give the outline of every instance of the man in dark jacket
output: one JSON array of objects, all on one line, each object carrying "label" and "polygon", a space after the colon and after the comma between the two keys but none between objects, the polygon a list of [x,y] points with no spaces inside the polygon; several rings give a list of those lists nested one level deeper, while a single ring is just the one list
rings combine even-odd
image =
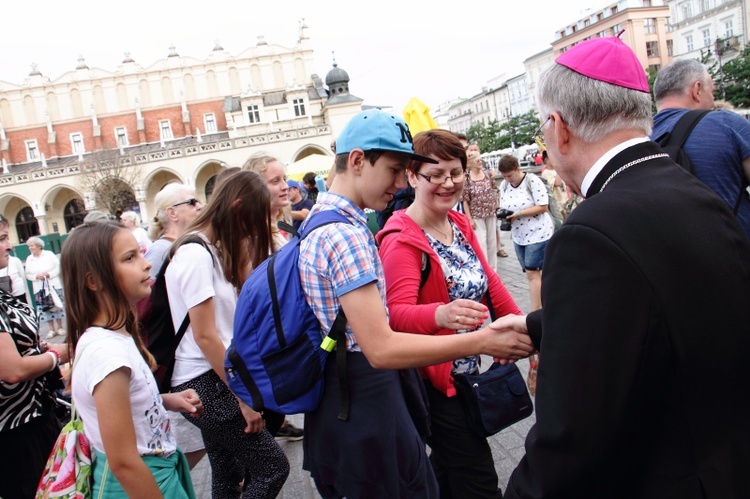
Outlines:
[{"label": "man in dark jacket", "polygon": [[581,43],[559,57],[538,83],[539,103],[544,122],[540,130],[549,155],[568,187],[586,198],[551,239],[547,248],[542,288],[542,309],[515,323],[517,330],[527,328],[540,352],[536,405],[537,421],[526,439],[526,453],[510,478],[505,498],[708,498],[723,499],[747,497],[750,486],[750,386],[745,368],[750,349],[750,246],[729,206],[704,184],[672,162],[656,144],[648,140],[651,127],[651,103],[645,74],[633,51],[616,38],[599,38]]}]

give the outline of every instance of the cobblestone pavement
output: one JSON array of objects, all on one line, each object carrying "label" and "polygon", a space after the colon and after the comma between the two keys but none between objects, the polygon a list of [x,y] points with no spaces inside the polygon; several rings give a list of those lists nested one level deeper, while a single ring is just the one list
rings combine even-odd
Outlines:
[{"label": "cobblestone pavement", "polygon": [[[536,416],[532,415],[489,439],[492,450],[500,485],[504,490],[511,473],[524,453],[523,445],[527,433],[535,421]],[[503,247],[509,256],[505,258],[498,258],[497,269],[500,276],[521,310],[525,312],[529,311],[530,302],[526,277],[521,270],[508,232],[501,232]],[[308,473],[302,470],[302,442],[280,442],[290,462],[291,472],[279,497],[285,499],[301,499],[320,498]],[[207,456],[192,470],[191,474],[198,499],[211,499],[210,467]],[[303,427],[303,415],[293,415],[288,418],[296,427]],[[524,360],[517,364],[525,377],[528,370],[528,362]],[[49,343],[64,343],[65,337],[57,336]],[[46,326],[42,326],[44,333],[46,335]]]}]

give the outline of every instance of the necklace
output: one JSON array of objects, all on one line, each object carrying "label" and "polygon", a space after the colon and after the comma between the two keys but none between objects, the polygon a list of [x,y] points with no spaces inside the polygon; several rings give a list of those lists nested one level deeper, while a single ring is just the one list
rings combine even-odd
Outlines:
[{"label": "necklace", "polygon": [[430,223],[425,220],[425,223],[431,228],[437,232],[441,235],[446,239],[450,238],[449,237],[449,233],[451,232],[449,229],[448,233],[444,232],[440,230],[436,227]]},{"label": "necklace", "polygon": [[668,157],[668,154],[664,153],[661,153],[640,158],[629,163],[619,168],[608,177],[602,186],[599,192],[603,192],[606,187],[610,181],[620,173],[630,167],[643,162],[653,159]]}]

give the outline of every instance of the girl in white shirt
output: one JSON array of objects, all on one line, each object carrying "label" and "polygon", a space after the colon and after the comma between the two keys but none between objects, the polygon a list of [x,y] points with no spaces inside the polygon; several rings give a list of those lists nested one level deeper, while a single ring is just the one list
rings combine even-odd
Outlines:
[{"label": "girl in white shirt", "polygon": [[76,355],[71,383],[73,401],[81,418],[95,458],[93,462],[93,497],[184,498],[195,498],[185,457],[175,444],[165,408],[198,416],[202,411],[201,401],[195,391],[187,390],[177,393],[160,395],[151,370],[155,361],[144,346],[138,333],[134,305],[150,293],[150,263],[143,258],[139,245],[130,230],[117,222],[94,222],[78,226],[65,242],[61,258],[63,283],[66,294],[65,306],[68,322],[68,346]]},{"label": "girl in white shirt", "polygon": [[[172,320],[176,331],[188,313],[190,324],[175,353],[175,365],[171,380],[172,392],[193,388],[206,404],[202,416],[188,419],[200,428],[212,470],[212,499],[261,498],[276,498],[289,474],[289,463],[283,451],[266,428],[263,414],[255,411],[235,396],[227,387],[224,366],[225,353],[233,335],[233,321],[238,294],[251,270],[268,257],[268,249],[271,245],[271,196],[264,180],[254,172],[240,171],[218,185],[208,204],[173,246],[174,254],[165,274]],[[210,253],[200,244],[182,242],[197,235],[209,245]]]}]

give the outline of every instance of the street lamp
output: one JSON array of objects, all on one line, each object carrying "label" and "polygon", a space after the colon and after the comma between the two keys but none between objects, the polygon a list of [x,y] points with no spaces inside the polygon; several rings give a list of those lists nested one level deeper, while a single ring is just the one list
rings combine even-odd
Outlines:
[{"label": "street lamp", "polygon": [[715,51],[717,55],[719,66],[719,73],[720,77],[719,81],[721,92],[722,100],[725,100],[725,96],[724,79],[722,63],[721,56],[730,48],[728,39],[724,39],[717,37],[715,44]]}]

